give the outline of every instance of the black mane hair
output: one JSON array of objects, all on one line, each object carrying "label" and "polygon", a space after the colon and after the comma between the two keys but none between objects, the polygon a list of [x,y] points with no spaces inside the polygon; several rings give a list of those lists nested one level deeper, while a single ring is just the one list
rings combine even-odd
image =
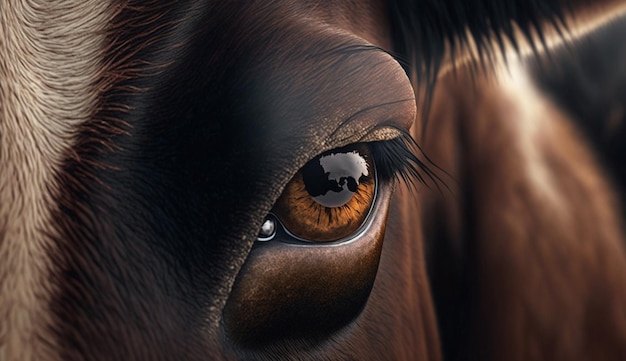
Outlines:
[{"label": "black mane hair", "polygon": [[410,75],[414,70],[422,87],[432,85],[448,50],[453,61],[457,52],[468,46],[472,42],[475,47],[474,57],[483,65],[489,60],[494,51],[501,51],[504,57],[505,42],[509,41],[514,48],[519,51],[518,40],[515,36],[516,26],[535,50],[536,40],[544,42],[545,24],[551,24],[559,34],[565,27],[565,15],[570,5],[570,0],[504,0],[500,1],[478,0],[473,1],[461,0],[390,0],[388,6],[396,56]]}]

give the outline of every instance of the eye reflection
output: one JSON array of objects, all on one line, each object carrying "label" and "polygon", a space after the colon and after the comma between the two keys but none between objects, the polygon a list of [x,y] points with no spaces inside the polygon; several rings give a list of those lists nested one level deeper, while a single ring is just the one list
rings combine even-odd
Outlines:
[{"label": "eye reflection", "polygon": [[313,159],[301,169],[306,190],[316,202],[326,207],[337,207],[345,205],[353,196],[362,180],[369,175],[368,166],[366,161],[356,150],[351,152],[331,154]]}]

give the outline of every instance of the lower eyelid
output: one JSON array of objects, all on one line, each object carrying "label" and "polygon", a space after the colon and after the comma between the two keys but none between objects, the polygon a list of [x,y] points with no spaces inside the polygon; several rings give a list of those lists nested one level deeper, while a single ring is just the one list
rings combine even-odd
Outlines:
[{"label": "lower eyelid", "polygon": [[[255,243],[244,266],[237,278],[224,311],[224,330],[230,339],[246,348],[261,348],[288,340],[318,340],[343,327],[359,315],[367,300],[376,276],[385,230],[385,225],[394,177],[417,172],[413,156],[401,138],[357,146],[366,148],[373,171],[369,180],[359,181],[359,187],[349,202],[334,210],[338,221],[343,222],[342,217],[353,217],[354,207],[363,208],[363,216],[350,234],[331,237],[335,239],[325,242],[315,242],[291,233],[279,208],[283,197],[279,198],[269,216],[274,234],[264,242]],[[300,202],[309,204],[301,208],[301,212],[307,212],[307,207],[325,213],[327,208],[313,200],[310,193],[299,183],[300,190],[293,197]],[[287,184],[286,191],[295,184]],[[383,166],[382,178],[379,170]]]}]

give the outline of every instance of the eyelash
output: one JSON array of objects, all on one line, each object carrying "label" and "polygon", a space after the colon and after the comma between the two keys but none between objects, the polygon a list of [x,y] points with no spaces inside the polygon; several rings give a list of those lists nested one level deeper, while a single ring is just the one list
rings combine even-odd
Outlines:
[{"label": "eyelash", "polygon": [[[406,130],[400,129],[396,129],[402,134],[394,139],[385,141],[373,142],[369,143],[370,150],[374,159],[379,180],[383,182],[396,182],[403,180],[406,184],[410,186],[411,190],[415,190],[418,184],[424,184],[428,185],[429,181],[435,184],[439,187],[440,178],[435,174],[429,166],[433,166],[440,170],[423,152],[421,148]],[[418,152],[424,156],[425,161],[420,160],[416,154]]]}]

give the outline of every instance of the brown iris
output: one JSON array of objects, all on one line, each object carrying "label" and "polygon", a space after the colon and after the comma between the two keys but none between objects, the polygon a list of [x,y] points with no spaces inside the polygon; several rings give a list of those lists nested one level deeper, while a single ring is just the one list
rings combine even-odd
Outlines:
[{"label": "brown iris", "polygon": [[359,229],[367,216],[374,198],[376,186],[373,161],[367,146],[360,144],[333,150],[325,153],[308,162],[294,177],[288,184],[276,204],[273,211],[292,234],[302,239],[319,242],[333,241],[349,236]]}]

